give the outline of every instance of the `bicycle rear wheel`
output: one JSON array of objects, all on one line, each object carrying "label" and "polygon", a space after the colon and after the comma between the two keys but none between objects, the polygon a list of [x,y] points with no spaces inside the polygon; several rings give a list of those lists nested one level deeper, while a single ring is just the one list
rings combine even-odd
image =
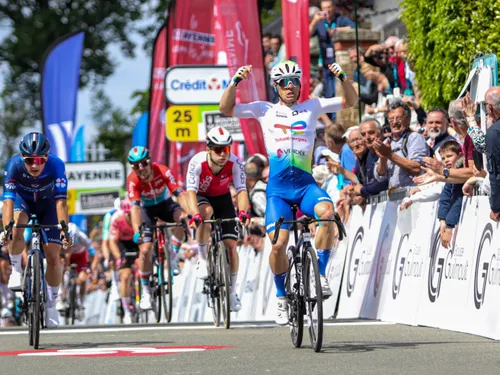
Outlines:
[{"label": "bicycle rear wheel", "polygon": [[208,304],[212,311],[214,326],[219,327],[220,326],[221,310],[220,303],[220,299],[218,291],[218,283],[220,270],[218,265],[219,261],[216,255],[215,247],[212,244],[208,250],[208,260],[209,274],[205,284],[207,286],[208,292],[207,299],[208,297]]},{"label": "bicycle rear wheel", "polygon": [[74,275],[75,276],[71,271],[71,275],[69,285],[69,318],[71,325],[75,325],[76,311],[76,306],[77,302],[76,293],[76,282]]},{"label": "bicycle rear wheel", "polygon": [[40,253],[37,251],[35,251],[32,256],[32,273],[33,277],[32,282],[31,308],[32,314],[32,325],[33,345],[34,349],[38,349],[39,345],[40,330],[41,318],[40,306],[41,302],[41,277],[40,273],[41,269],[40,260]]},{"label": "bicycle rear wheel", "polygon": [[159,270],[158,263],[154,258],[153,260],[152,273],[151,277],[150,286],[152,297],[151,301],[153,314],[154,314],[154,321],[159,322],[161,318],[160,311],[161,313],[160,300],[160,293],[158,280],[159,274],[158,276]]},{"label": "bicycle rear wheel", "polygon": [[[164,311],[167,322],[171,322],[172,317],[173,301],[173,277],[170,256],[169,246],[166,243],[163,250],[164,252],[164,263],[165,267],[163,269],[163,273],[164,277],[163,281],[165,294],[163,295],[164,303]],[[166,287],[164,286],[166,282]]]},{"label": "bicycle rear wheel", "polygon": [[225,328],[228,329],[230,328],[230,282],[229,264],[227,250],[226,246],[223,242],[219,242],[218,246],[219,264],[219,268],[220,270],[218,283],[219,289],[220,311],[221,309]]},{"label": "bicycle rear wheel", "polygon": [[322,348],[323,332],[323,301],[321,284],[317,259],[315,252],[312,247],[306,247],[304,254],[304,268],[303,272],[304,294],[305,303],[308,327],[311,344],[312,347],[315,352],[319,352]]},{"label": "bicycle rear wheel", "polygon": [[297,250],[293,245],[288,248],[287,254],[289,262],[289,266],[285,284],[289,301],[288,306],[289,319],[291,323],[290,329],[290,333],[293,345],[298,348],[301,347],[303,336],[303,329],[304,307],[300,291],[301,279],[301,265],[297,264],[294,259],[294,256]]}]

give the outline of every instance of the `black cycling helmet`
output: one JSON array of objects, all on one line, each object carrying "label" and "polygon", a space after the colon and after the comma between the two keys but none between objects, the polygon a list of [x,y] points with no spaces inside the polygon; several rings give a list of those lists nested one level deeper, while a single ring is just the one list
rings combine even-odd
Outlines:
[{"label": "black cycling helmet", "polygon": [[46,137],[42,134],[37,132],[31,132],[24,136],[19,145],[19,148],[22,155],[31,156],[48,156],[50,149],[50,144]]}]

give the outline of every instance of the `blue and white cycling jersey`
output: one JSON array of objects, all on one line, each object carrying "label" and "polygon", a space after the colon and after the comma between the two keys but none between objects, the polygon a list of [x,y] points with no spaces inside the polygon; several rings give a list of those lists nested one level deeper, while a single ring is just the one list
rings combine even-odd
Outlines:
[{"label": "blue and white cycling jersey", "polygon": [[[266,213],[266,225],[268,231],[273,231],[275,222],[282,214],[288,220],[292,219],[290,204],[298,204],[302,212],[313,217],[315,205],[324,201],[332,202],[328,194],[319,188],[312,176],[312,161],[316,134],[317,118],[324,113],[336,112],[342,109],[342,98],[336,97],[334,98],[316,98],[288,107],[279,103],[275,104],[268,102],[260,101],[247,104],[236,104],[232,115],[241,118],[256,118],[260,123],[263,131],[266,148],[269,157],[270,169],[269,180],[266,191],[267,200]],[[289,226],[283,225],[284,230]]]},{"label": "blue and white cycling jersey", "polygon": [[[5,170],[3,200],[14,200],[14,211],[22,211],[29,217],[33,214],[37,215],[39,223],[45,225],[57,225],[58,221],[56,209],[56,200],[67,198],[67,181],[64,162],[59,158],[53,155],[49,154],[47,161],[40,176],[34,177],[29,174],[21,155],[18,154],[9,160]],[[60,231],[55,229],[44,229],[49,243],[54,243],[61,244]]]},{"label": "blue and white cycling jersey", "polygon": [[21,155],[17,154],[9,160],[6,166],[3,187],[4,187],[3,200],[16,200],[16,195],[19,195],[23,200],[33,202],[48,199],[66,199],[67,195],[67,181],[64,162],[59,158],[49,153],[48,159],[40,176],[34,177],[29,174]]}]

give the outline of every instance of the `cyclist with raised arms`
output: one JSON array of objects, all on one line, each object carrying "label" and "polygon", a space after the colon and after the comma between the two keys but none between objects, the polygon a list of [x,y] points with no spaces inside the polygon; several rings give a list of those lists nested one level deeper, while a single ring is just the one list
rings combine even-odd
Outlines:
[{"label": "cyclist with raised arms", "polygon": [[[180,222],[187,217],[186,212],[190,211],[187,204],[186,192],[177,183],[169,168],[164,165],[151,161],[150,153],[147,148],[140,146],[135,146],[128,152],[128,160],[133,169],[127,179],[126,185],[128,197],[132,204],[131,215],[132,225],[134,229],[133,241],[140,244],[139,270],[143,287],[140,305],[141,310],[147,310],[152,308],[151,301],[151,294],[149,286],[152,269],[152,249],[153,231],[149,228],[156,224],[156,218],[166,222]],[[173,252],[170,256],[175,257],[184,241],[184,228],[175,226],[172,230],[171,240]],[[141,232],[140,227],[144,221],[147,227]],[[172,266],[178,268],[177,262],[172,262]],[[172,196],[177,196],[178,203],[173,200]]]},{"label": "cyclist with raised arms", "polygon": [[[236,214],[230,191],[231,182],[236,190],[239,213],[238,217],[243,224],[248,225],[251,219],[247,213],[249,209],[249,201],[246,186],[246,177],[242,161],[229,151],[232,144],[232,137],[228,131],[221,127],[214,127],[208,133],[206,138],[207,150],[194,155],[188,166],[186,189],[188,193],[191,207],[197,208],[189,224],[199,223],[203,220],[211,219],[213,216],[218,219],[235,218]],[[241,308],[241,303],[236,291],[236,286],[239,263],[239,257],[236,249],[238,235],[236,223],[232,222],[222,223],[222,238],[228,250],[229,256],[231,278],[230,299],[230,309],[238,312]],[[197,277],[205,280],[208,276],[207,261],[207,246],[210,235],[210,224],[201,224],[196,234],[199,250],[199,257],[197,267]]]},{"label": "cyclist with raised arms", "polygon": [[[283,215],[287,221],[293,219],[291,205],[296,204],[305,215],[322,219],[331,219],[334,215],[334,207],[331,199],[325,191],[318,187],[311,174],[317,118],[322,114],[340,111],[357,103],[357,93],[338,64],[329,65],[329,69],[341,82],[345,97],[323,98],[315,98],[299,103],[302,73],[299,65],[291,61],[284,61],[273,68],[270,75],[274,88],[280,98],[277,104],[261,101],[244,104],[236,104],[236,91],[238,83],[242,80],[247,79],[251,70],[251,66],[244,66],[238,69],[230,84],[223,94],[220,104],[220,111],[226,115],[242,118],[255,118],[261,123],[270,163],[270,173],[266,193],[267,197],[266,212],[266,226],[270,239],[274,237],[275,222]],[[282,225],[277,242],[273,247],[270,256],[270,264],[274,277],[277,293],[277,313],[276,322],[281,325],[288,325],[287,295],[285,287],[285,281],[288,268],[288,258],[286,253],[290,225]],[[335,241],[333,223],[325,221],[319,228],[315,238],[323,294],[327,298],[332,295],[325,273],[331,250]]]},{"label": "cyclist with raised arms", "polygon": [[[49,153],[50,145],[44,134],[33,132],[24,136],[19,145],[20,153],[11,158],[6,165],[4,181],[4,202],[2,219],[5,227],[12,219],[18,224],[27,224],[31,214],[36,214],[39,223],[46,225],[56,225],[62,220],[68,223],[68,211],[66,202],[67,194],[67,181],[64,162],[59,158]],[[62,274],[59,255],[62,245],[67,247],[72,245],[71,238],[65,238],[64,232],[56,229],[45,230],[47,241],[43,249],[47,262],[46,279],[47,285],[46,320],[46,327],[53,328],[59,326],[59,314],[55,307]],[[9,248],[12,270],[9,282],[9,289],[20,290],[22,273],[22,252],[26,245],[24,237],[24,229],[14,228],[12,232],[12,241]],[[9,241],[4,231],[0,235],[0,244]]]}]

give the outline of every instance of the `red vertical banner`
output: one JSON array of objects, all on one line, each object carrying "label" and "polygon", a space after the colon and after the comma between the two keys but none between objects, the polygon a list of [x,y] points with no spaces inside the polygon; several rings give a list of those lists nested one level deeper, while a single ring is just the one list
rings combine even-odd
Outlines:
[{"label": "red vertical banner", "polygon": [[167,29],[164,25],[159,31],[155,40],[153,52],[153,60],[151,78],[149,112],[149,123],[148,146],[153,161],[159,162],[164,164],[166,161],[166,141],[164,128],[165,124],[165,120],[166,100],[164,94],[164,79],[167,65]]},{"label": "red vertical banner", "polygon": [[308,12],[309,0],[282,0],[282,6],[283,28],[285,46],[288,59],[293,59],[299,64],[302,69],[303,75],[301,93],[300,97],[301,101],[309,99],[310,59],[309,36],[309,17]]},{"label": "red vertical banner", "polygon": [[[242,65],[252,65],[253,69],[250,79],[244,81],[239,84],[237,94],[237,103],[247,103],[260,100],[266,100],[266,87],[264,65],[263,60],[259,17],[257,1],[227,0],[215,0],[214,13],[215,17],[216,33],[218,41],[217,46],[223,46],[223,51],[219,50],[218,54],[225,52],[227,64],[232,77]],[[241,119],[240,123],[245,140],[245,145],[249,154],[260,153],[266,154],[262,130],[257,120],[246,120]]]},{"label": "red vertical banner", "polygon": [[[216,63],[217,55],[215,51],[215,41],[213,15],[213,0],[183,0],[181,1],[176,1],[169,16],[168,29],[168,66],[185,65],[212,65]],[[191,157],[198,152],[204,150],[206,146],[204,142],[186,142],[182,143],[174,142],[170,142],[168,157],[169,161],[169,167],[180,182],[183,183]],[[164,128],[162,133],[165,134]]]}]

